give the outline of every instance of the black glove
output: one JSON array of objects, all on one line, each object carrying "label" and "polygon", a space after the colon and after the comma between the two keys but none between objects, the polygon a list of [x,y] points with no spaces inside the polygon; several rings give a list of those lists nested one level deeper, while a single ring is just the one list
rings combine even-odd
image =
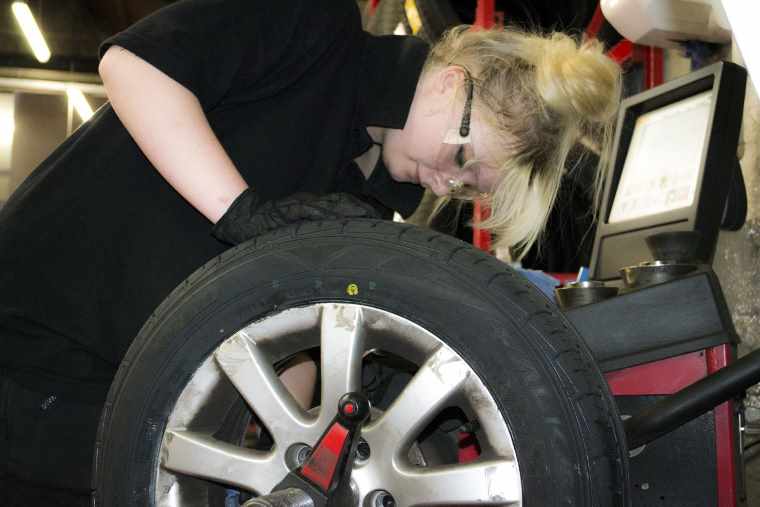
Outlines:
[{"label": "black glove", "polygon": [[307,193],[298,193],[282,199],[262,203],[254,189],[248,188],[239,195],[212,229],[212,234],[221,241],[235,245],[274,229],[305,220],[311,221],[328,220],[347,218],[381,218],[379,211],[369,204],[347,193],[337,193],[320,196]]}]

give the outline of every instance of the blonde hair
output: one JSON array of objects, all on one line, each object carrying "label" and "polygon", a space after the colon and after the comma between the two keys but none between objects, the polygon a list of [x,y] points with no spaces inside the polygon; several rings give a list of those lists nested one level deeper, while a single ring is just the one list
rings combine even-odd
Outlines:
[{"label": "blonde hair", "polygon": [[578,41],[560,32],[545,35],[513,29],[471,30],[471,26],[463,25],[450,29],[433,48],[425,65],[424,72],[456,64],[468,70],[475,83],[474,107],[478,114],[502,139],[499,183],[486,199],[492,214],[480,226],[493,232],[497,248],[509,247],[514,259],[520,259],[539,238],[554,203],[570,150],[583,138],[585,144],[600,147],[602,162],[609,147],[614,118],[620,98],[621,74],[619,66],[605,55],[601,43],[594,40]]}]

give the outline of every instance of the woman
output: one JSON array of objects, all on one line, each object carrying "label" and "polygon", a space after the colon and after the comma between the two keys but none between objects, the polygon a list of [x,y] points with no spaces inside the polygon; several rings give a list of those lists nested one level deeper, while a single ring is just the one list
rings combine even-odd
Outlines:
[{"label": "woman", "polygon": [[[247,0],[180,0],[105,41],[101,49],[100,72],[110,100],[35,171],[14,194],[0,214],[0,308],[0,376],[5,480],[3,506],[44,500],[56,505],[84,505],[88,494],[91,456],[96,424],[110,382],[130,342],[156,306],[196,268],[235,244],[282,225],[306,219],[411,215],[426,188],[440,196],[469,198],[481,194],[493,207],[486,225],[518,255],[536,241],[554,198],[567,153],[582,135],[604,134],[619,97],[619,70],[594,43],[579,45],[564,34],[543,37],[511,31],[453,31],[429,52],[425,44],[415,38],[370,36],[362,31],[354,0],[270,2]],[[304,402],[309,398],[310,364],[304,363],[285,373]]]}]

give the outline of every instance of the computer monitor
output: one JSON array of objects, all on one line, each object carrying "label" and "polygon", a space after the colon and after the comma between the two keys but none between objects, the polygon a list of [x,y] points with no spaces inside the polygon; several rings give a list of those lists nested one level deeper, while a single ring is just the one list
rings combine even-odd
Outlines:
[{"label": "computer monitor", "polygon": [[700,175],[701,160],[708,134],[707,129],[711,113],[712,96],[710,92],[705,92],[641,115],[636,120],[630,147],[626,156],[619,184],[613,200],[608,222],[614,224],[688,207],[693,204]]},{"label": "computer monitor", "polygon": [[606,183],[592,255],[591,276],[598,280],[613,280],[619,278],[618,269],[652,259],[644,239],[649,235],[661,232],[683,230],[699,230],[702,236],[699,254],[701,259],[712,260],[730,182],[735,170],[735,159],[741,122],[747,73],[743,68],[731,63],[721,62],[624,100],[620,109],[610,166],[606,168]]}]

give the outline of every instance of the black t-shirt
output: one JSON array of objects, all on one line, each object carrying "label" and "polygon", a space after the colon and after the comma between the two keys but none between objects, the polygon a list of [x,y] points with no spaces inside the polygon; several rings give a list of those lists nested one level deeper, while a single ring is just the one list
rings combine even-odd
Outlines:
[{"label": "black t-shirt", "polygon": [[[372,37],[361,30],[359,13],[354,0],[182,0],[162,9],[104,42],[100,55],[111,45],[124,46],[196,94],[216,135],[247,182],[269,200],[301,191],[320,193],[347,191],[366,196],[406,216],[413,212],[423,194],[420,186],[393,181],[381,162],[367,182],[352,160],[372,145],[365,126],[403,127],[428,48],[421,40],[403,37]],[[196,269],[228,247],[210,236],[210,222],[186,202],[152,167],[107,103],[38,167],[0,211],[0,366],[25,385],[54,381],[84,398],[102,397],[117,366],[140,327],[170,291]]]}]

